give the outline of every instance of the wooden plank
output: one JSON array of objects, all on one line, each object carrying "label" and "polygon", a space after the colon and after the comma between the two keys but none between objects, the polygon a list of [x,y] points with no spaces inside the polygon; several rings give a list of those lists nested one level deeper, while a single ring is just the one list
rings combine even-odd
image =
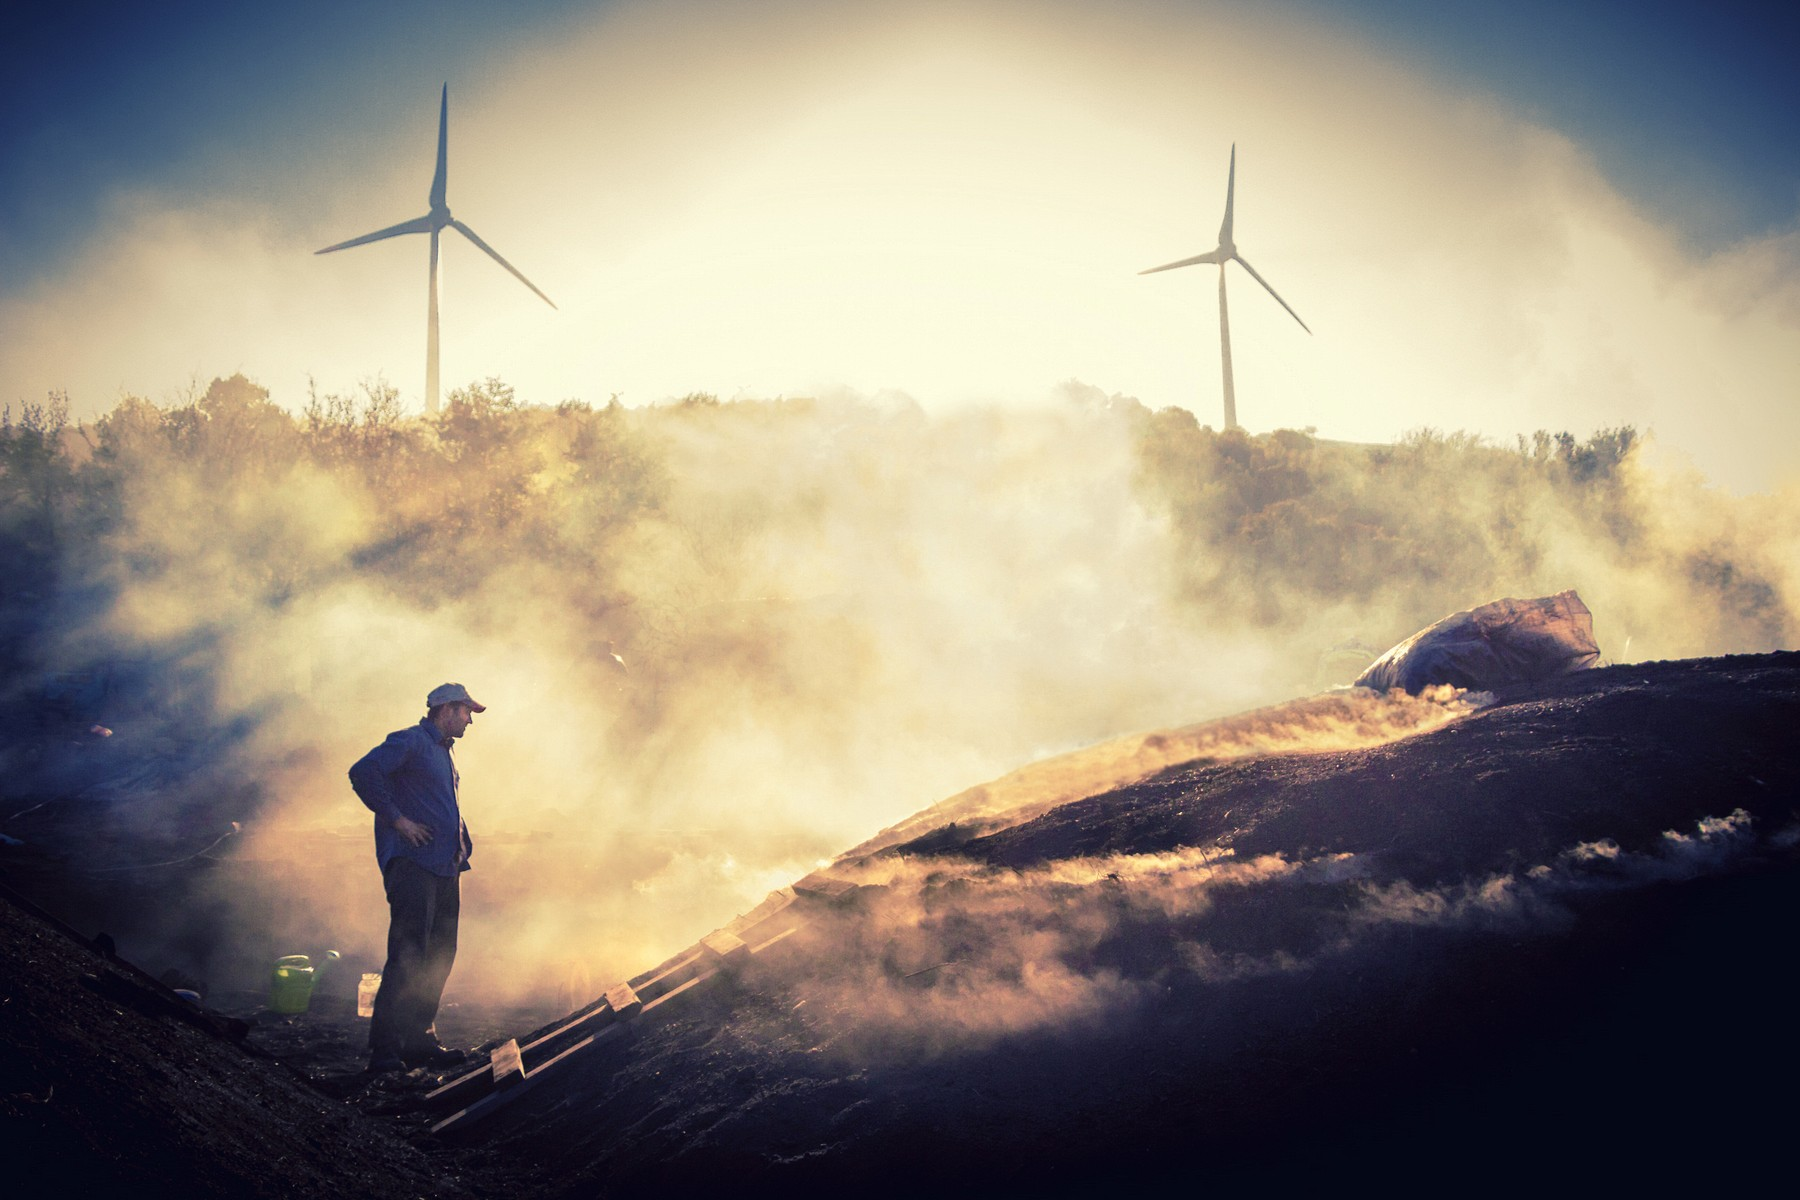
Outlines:
[{"label": "wooden plank", "polygon": [[641,1011],[643,1006],[636,992],[629,984],[622,983],[605,991],[605,998],[619,1019],[628,1019],[635,1016]]},{"label": "wooden plank", "polygon": [[682,993],[714,977],[719,972],[708,972],[691,979],[645,1005],[643,1011],[648,1012],[665,1003],[672,1000]]},{"label": "wooden plank", "polygon": [[617,1026],[604,1029],[592,1036],[584,1038],[567,1048],[532,1071],[527,1077],[527,1081],[533,1081],[546,1070],[594,1044],[603,1036],[614,1031]]},{"label": "wooden plank", "polygon": [[[499,1086],[433,1125],[429,1131],[434,1135],[460,1132],[527,1091],[545,1073],[567,1059],[587,1049],[606,1035],[615,1032],[620,1026],[611,1025],[577,1041],[543,1063],[525,1072],[517,1082],[507,1086]],[[620,1017],[647,1013],[721,974],[715,970],[698,974],[647,1003],[641,1001],[628,985],[622,984],[608,990],[607,997],[609,1004],[616,998],[621,1002]],[[508,1047],[517,1043],[510,1042],[495,1051],[496,1060]]]},{"label": "wooden plank", "polygon": [[605,1035],[614,1031],[615,1027],[608,1027],[591,1036],[583,1038],[523,1077],[516,1085],[491,1092],[434,1124],[429,1131],[434,1135],[462,1132],[477,1121],[529,1091],[542,1072],[592,1045]]},{"label": "wooden plank", "polygon": [[528,1049],[530,1045],[567,1032],[598,1016],[605,1020],[610,1020],[610,1011],[606,1006],[604,999],[597,997],[579,1009],[538,1028],[519,1038],[522,1046]]},{"label": "wooden plank", "polygon": [[815,871],[793,885],[794,891],[799,895],[838,904],[859,890],[859,885],[840,879],[833,878]]},{"label": "wooden plank", "polygon": [[743,940],[732,934],[719,929],[703,938],[701,944],[705,949],[726,963],[740,963],[749,957],[749,948]]},{"label": "wooden plank", "polygon": [[680,983],[704,966],[708,957],[704,949],[695,947],[672,959],[655,973],[633,978],[626,982],[641,995],[654,994]]},{"label": "wooden plank", "polygon": [[782,888],[770,893],[766,899],[753,908],[722,927],[727,932],[748,940],[747,930],[775,916],[793,904],[796,898],[793,888]]},{"label": "wooden plank", "polygon": [[491,1092],[434,1124],[430,1129],[431,1135],[441,1135],[465,1126],[515,1097],[519,1089],[512,1089],[505,1093]]},{"label": "wooden plank", "polygon": [[426,1105],[440,1106],[466,1102],[467,1098],[483,1094],[491,1088],[493,1077],[489,1064],[483,1064],[469,1070],[461,1075],[445,1081],[425,1096]]},{"label": "wooden plank", "polygon": [[[432,1126],[430,1131],[434,1135],[468,1126],[524,1092],[547,1071],[616,1030],[618,1026],[613,1024],[581,1039],[527,1072],[514,1084],[493,1090]],[[686,991],[715,976],[718,972],[709,972],[690,979],[647,1004],[641,1004],[633,992],[629,1001],[629,1009],[620,1013],[620,1018],[652,1010]],[[615,993],[630,992],[629,986],[622,984],[608,992],[609,1001]]]},{"label": "wooden plank", "polygon": [[618,985],[580,1014],[551,1025],[522,1045],[522,1053],[528,1060],[537,1053],[552,1050],[555,1044],[579,1033],[597,1033],[616,1020],[634,1015],[638,1010],[620,989],[634,997],[640,1006],[675,987],[701,969],[712,957],[705,950],[696,948],[670,959],[659,973]]},{"label": "wooden plank", "polygon": [[679,975],[691,968],[694,963],[704,957],[704,952],[695,946],[690,948],[650,970],[630,978],[626,981],[640,993],[671,976]]},{"label": "wooden plank", "polygon": [[510,1039],[492,1051],[490,1060],[494,1089],[505,1089],[523,1082],[525,1075],[520,1047],[516,1039]]},{"label": "wooden plank", "polygon": [[428,1106],[441,1108],[456,1104],[466,1104],[491,1090],[493,1086],[493,1075],[489,1065],[483,1065],[446,1082],[426,1095],[425,1102]]},{"label": "wooden plank", "polygon": [[[472,1098],[463,1108],[431,1127],[432,1134],[461,1131],[524,1092],[547,1071],[619,1028],[616,1023],[648,1013],[792,936],[801,927],[802,919],[787,911],[797,897],[837,904],[863,890],[862,886],[814,872],[795,886],[772,893],[762,905],[646,974],[607,989],[602,1001],[559,1023],[552,1024],[521,1048],[515,1039],[494,1050],[487,1069],[474,1072],[436,1090],[432,1098],[451,1094]],[[533,1052],[555,1053],[542,1063],[532,1064]],[[577,1042],[561,1045],[579,1033],[587,1033]],[[476,1079],[487,1094],[476,1096]]]},{"label": "wooden plank", "polygon": [[749,947],[751,954],[759,954],[800,930],[798,925],[793,925],[775,934],[766,940]]},{"label": "wooden plank", "polygon": [[529,1089],[530,1081],[529,1076],[518,1084],[503,1090],[492,1091],[476,1100],[467,1106],[434,1124],[429,1132],[434,1135],[463,1128],[507,1103],[518,1098]]},{"label": "wooden plank", "polygon": [[522,1054],[530,1054],[577,1033],[604,1027],[616,1019],[617,1015],[605,1002],[603,997],[598,1007],[578,1018],[567,1022],[523,1044],[521,1048]]}]

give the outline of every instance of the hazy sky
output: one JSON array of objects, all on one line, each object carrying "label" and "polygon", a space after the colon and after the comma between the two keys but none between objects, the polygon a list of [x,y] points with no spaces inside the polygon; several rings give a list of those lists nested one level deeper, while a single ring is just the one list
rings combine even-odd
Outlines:
[{"label": "hazy sky", "polygon": [[970,400],[1037,403],[1068,377],[1218,420],[1217,272],[1207,266],[1138,279],[1136,271],[1213,246],[1231,145],[1238,144],[1237,243],[1315,332],[1309,338],[1235,267],[1229,276],[1240,418],[1250,430],[1313,425],[1325,436],[1378,441],[1424,424],[1490,434],[1633,423],[1731,488],[1769,488],[1794,477],[1800,367],[1800,43],[1771,5],[1658,3],[1448,5],[1412,0],[1271,3],[615,3],[237,5],[178,0],[151,8],[82,3],[10,5],[0,20],[10,68],[0,79],[0,399],[15,404],[67,388],[78,416],[105,410],[126,390],[163,400],[240,369],[297,407],[310,377],[332,391],[382,373],[416,406],[422,393],[426,240],[409,237],[317,259],[312,250],[425,212],[440,85],[450,84],[450,206],[560,305],[554,313],[459,239],[444,251],[445,386],[498,373],[530,400],[651,401],[692,390],[751,395],[898,389],[930,405]]}]

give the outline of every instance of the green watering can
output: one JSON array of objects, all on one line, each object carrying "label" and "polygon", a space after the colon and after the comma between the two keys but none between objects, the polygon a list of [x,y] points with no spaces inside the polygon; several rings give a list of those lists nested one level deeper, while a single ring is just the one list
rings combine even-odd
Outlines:
[{"label": "green watering can", "polygon": [[327,951],[322,963],[316,968],[312,966],[309,956],[301,954],[285,956],[277,960],[274,970],[268,1006],[270,1011],[283,1014],[297,1014],[307,1011],[314,988],[326,969],[342,957],[337,950]]}]

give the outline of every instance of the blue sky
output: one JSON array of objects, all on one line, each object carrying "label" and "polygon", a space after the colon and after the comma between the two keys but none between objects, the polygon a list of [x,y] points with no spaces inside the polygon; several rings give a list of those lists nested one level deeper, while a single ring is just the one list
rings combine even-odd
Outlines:
[{"label": "blue sky", "polygon": [[171,0],[153,5],[125,5],[99,0],[52,4],[25,0],[0,14],[0,38],[10,49],[8,70],[0,76],[0,277],[8,288],[53,267],[104,219],[109,198],[118,190],[233,188],[267,180],[271,186],[303,187],[310,173],[296,168],[283,148],[307,146],[321,126],[355,135],[360,111],[479,70],[484,59],[507,40],[590,6],[571,0],[521,0],[503,5],[402,0],[373,4],[323,0],[303,5],[241,4],[212,0]]},{"label": "blue sky", "polygon": [[1378,34],[1438,71],[1494,92],[1523,114],[1583,142],[1617,186],[1703,244],[1713,244],[1791,224],[1800,205],[1800,26],[1789,7],[1761,0],[1721,0],[1717,3],[1523,0],[1482,4],[1419,0],[1351,0],[1313,6]]},{"label": "blue sky", "polygon": [[[52,268],[104,218],[107,198],[122,188],[193,188],[269,180],[272,186],[304,187],[305,172],[283,170],[283,146],[303,146],[321,125],[355,131],[359,111],[475,71],[498,48],[605,5],[586,0],[516,0],[508,4],[402,0],[373,4],[320,0],[304,5],[249,5],[212,0],[172,0],[152,6],[76,0],[58,5],[25,0],[0,15],[9,68],[0,75],[0,276],[9,290]],[[1754,0],[1446,3],[1429,0],[1306,0],[1292,6],[1375,36],[1414,64],[1497,95],[1521,112],[1584,143],[1616,185],[1701,245],[1717,244],[1791,223],[1800,209],[1800,37],[1777,5]]]}]

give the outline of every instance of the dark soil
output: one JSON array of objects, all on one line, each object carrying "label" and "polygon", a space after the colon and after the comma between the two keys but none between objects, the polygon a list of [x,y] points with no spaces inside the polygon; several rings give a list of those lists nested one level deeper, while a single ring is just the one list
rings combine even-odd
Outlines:
[{"label": "dark soil", "polygon": [[468,1196],[453,1163],[411,1142],[390,1121],[370,1118],[376,1098],[405,1081],[378,1082],[361,1105],[345,1104],[246,1039],[240,1043],[182,1019],[177,1002],[75,937],[9,899],[0,905],[0,1044],[0,1131],[13,1195],[99,1195],[290,1196],[310,1194]]},{"label": "dark soil", "polygon": [[[333,1194],[551,1197],[844,1186],[879,1196],[987,1188],[1003,1195],[1164,1184],[1479,1189],[1507,1186],[1746,1186],[1781,1165],[1788,1129],[1779,1087],[1800,1064],[1792,1028],[1791,927],[1800,906],[1800,653],[1597,669],[1514,695],[1438,731],[1373,749],[1187,765],[968,841],[938,832],[833,870],[868,887],[726,981],[691,993],[547,1072],[524,1097],[452,1140],[430,1138],[420,1098],[436,1081],[422,1072],[374,1081],[358,1074],[359,1028],[347,1007],[255,1025],[241,1042],[128,990],[129,972],[18,906],[0,903],[0,1126],[10,1170],[48,1194],[81,1185],[198,1196]],[[524,1014],[466,1014],[467,1043],[527,1030]]]}]

